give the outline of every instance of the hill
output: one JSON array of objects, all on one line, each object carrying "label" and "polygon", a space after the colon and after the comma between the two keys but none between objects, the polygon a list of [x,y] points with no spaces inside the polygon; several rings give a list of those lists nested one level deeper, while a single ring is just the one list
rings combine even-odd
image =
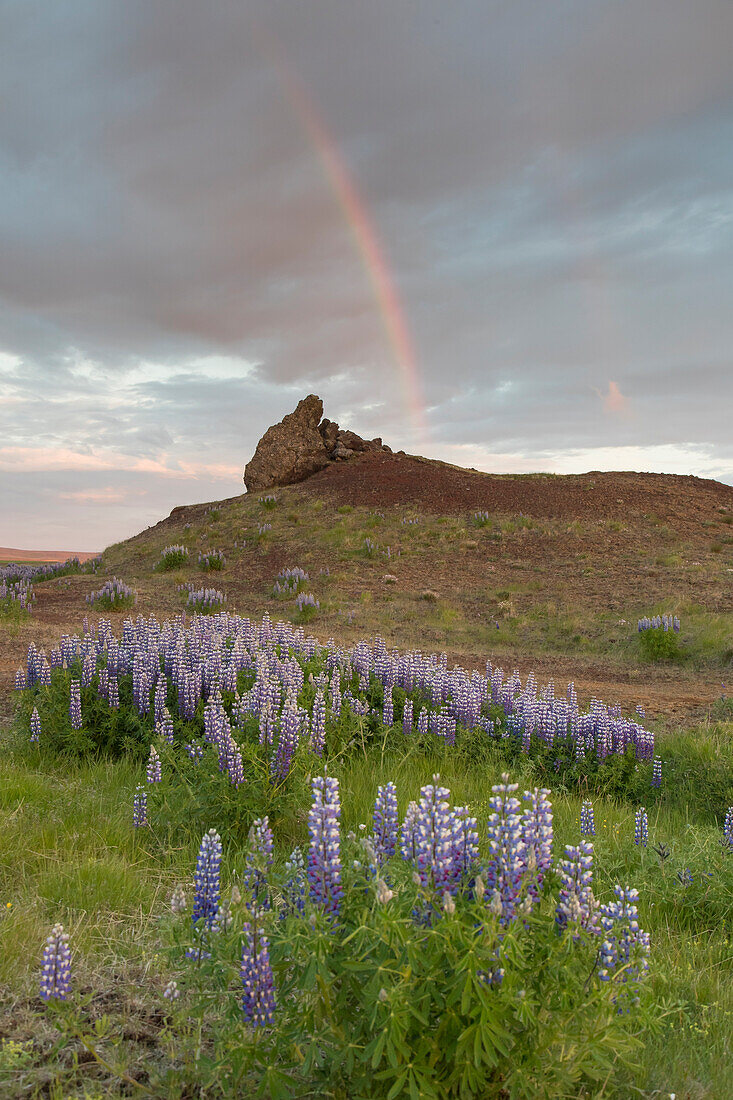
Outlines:
[{"label": "hill", "polygon": [[[308,628],[317,636],[350,643],[377,630],[391,646],[441,652],[467,667],[482,667],[486,660],[556,681],[560,690],[573,679],[580,693],[631,707],[640,704],[670,720],[704,713],[721,694],[733,662],[733,487],[695,477],[621,472],[577,475],[491,475],[380,448],[331,464],[298,484],[174,510],[164,521],[104,551],[97,576],[70,576],[38,585],[33,620],[5,633],[0,654],[0,683],[7,687],[30,639],[49,645],[63,630],[76,630],[87,609],[85,597],[113,573],[138,590],[137,611],[161,617],[180,613],[186,603],[178,585],[215,587],[226,593],[228,610],[298,621],[293,599],[275,599],[272,588],[280,569],[298,566],[309,573],[307,588],[321,604]],[[671,661],[648,663],[640,652],[636,619],[667,610],[682,618],[680,653]],[[164,546],[183,543],[191,550],[188,566],[172,573],[153,572]],[[208,572],[197,564],[199,553],[221,549],[227,561],[222,571]]]}]

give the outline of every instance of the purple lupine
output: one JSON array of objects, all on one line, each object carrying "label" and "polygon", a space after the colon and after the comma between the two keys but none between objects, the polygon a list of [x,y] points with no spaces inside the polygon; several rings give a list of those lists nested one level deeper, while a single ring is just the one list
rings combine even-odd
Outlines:
[{"label": "purple lupine", "polygon": [[136,828],[144,826],[148,824],[147,817],[147,791],[144,786],[138,785],[135,792],[133,807],[133,824]]},{"label": "purple lupine", "polygon": [[493,894],[498,895],[497,909],[500,905],[500,921],[503,925],[508,923],[515,917],[523,878],[526,868],[527,850],[523,835],[522,813],[519,800],[513,796],[519,785],[509,783],[509,774],[503,773],[501,783],[492,787],[493,797],[488,801],[493,811],[489,817],[488,830],[490,861],[487,868],[487,893],[493,901]]},{"label": "purple lupine", "polygon": [[274,983],[269,956],[269,946],[268,939],[257,926],[256,921],[251,923],[244,922],[240,974],[243,988],[242,1007],[245,1020],[255,1027],[268,1025],[273,1019],[275,1008]]},{"label": "purple lupine", "polygon": [[730,852],[733,852],[733,806],[730,806],[727,810],[723,828],[723,843],[724,849]]},{"label": "purple lupine", "polygon": [[255,819],[249,833],[249,840],[253,854],[258,855],[268,867],[273,860],[274,839],[268,816],[261,818]]},{"label": "purple lupine", "polygon": [[423,888],[427,890],[436,890],[440,898],[450,884],[452,859],[452,824],[448,800],[449,790],[438,785],[439,775],[433,775],[433,784],[422,787],[415,828],[417,840],[416,866]]},{"label": "purple lupine", "polygon": [[584,800],[581,807],[580,818],[580,833],[584,836],[595,836],[595,824],[593,803],[589,800]]},{"label": "purple lupine", "polygon": [[71,985],[71,953],[68,943],[69,937],[60,923],[53,926],[44,948],[42,959],[42,970],[40,984],[40,997],[45,1001],[56,999],[65,1001],[70,993]]},{"label": "purple lupine", "polygon": [[662,762],[660,756],[655,756],[653,762],[653,770],[651,782],[651,786],[657,788],[661,787],[662,779]]},{"label": "purple lupine", "polygon": [[22,668],[18,668],[15,675],[14,684],[14,690],[19,691],[25,690],[27,686],[26,673]]},{"label": "purple lupine", "polygon": [[397,842],[398,820],[397,797],[395,784],[391,781],[384,785],[379,785],[373,815],[374,846],[377,859],[380,864],[390,859],[395,853]]},{"label": "purple lupine", "polygon": [[311,719],[310,748],[318,755],[322,757],[325,745],[326,721],[326,706],[323,691],[319,690],[316,694],[313,705]]},{"label": "purple lupine", "polygon": [[70,693],[69,714],[71,727],[76,730],[80,729],[82,725],[80,681],[72,678],[70,686]]},{"label": "purple lupine", "polygon": [[620,1010],[626,1005],[638,1003],[638,984],[648,971],[650,947],[650,936],[640,928],[638,921],[638,892],[634,889],[624,889],[617,884],[614,889],[616,900],[600,908],[600,921],[602,929],[602,940],[599,952],[599,964],[598,977],[603,981],[621,982],[625,988]]},{"label": "purple lupine", "polygon": [[561,883],[556,910],[556,922],[560,930],[576,925],[587,932],[595,932],[597,924],[597,903],[592,892],[593,870],[593,844],[589,842],[582,842],[577,846],[565,846],[565,859],[561,860],[558,867]]},{"label": "purple lupine", "polygon": [[647,847],[648,839],[648,816],[645,807],[639,807],[635,814],[635,845],[643,847]]},{"label": "purple lupine", "polygon": [[387,685],[384,690],[384,694],[382,718],[382,722],[385,727],[390,728],[394,723],[394,713],[393,690],[391,685]]},{"label": "purple lupine", "polygon": [[110,675],[109,680],[109,705],[111,709],[117,709],[119,706],[119,694],[117,677]]},{"label": "purple lupine", "polygon": [[174,744],[174,733],[173,720],[166,706],[162,706],[161,715],[156,724],[156,733],[169,744]]},{"label": "purple lupine", "polygon": [[30,724],[31,733],[30,740],[33,743],[39,743],[41,730],[40,717],[37,708],[34,707],[31,715]]},{"label": "purple lupine", "polygon": [[419,808],[417,802],[411,801],[408,806],[403,822],[400,829],[400,850],[403,860],[411,862],[415,862],[417,858],[417,825]]},{"label": "purple lupine", "polygon": [[324,776],[312,778],[313,801],[309,816],[309,826],[310,840],[307,867],[307,874],[311,898],[316,904],[324,907],[328,914],[338,914],[342,895],[340,849],[340,803],[338,778]]},{"label": "purple lupine", "polygon": [[529,803],[529,807],[524,813],[522,819],[523,837],[526,848],[526,861],[529,869],[534,861],[534,873],[530,877],[528,887],[531,894],[536,897],[552,865],[553,829],[553,818],[552,805],[549,799],[550,789],[536,788],[531,791],[524,791],[524,801]]},{"label": "purple lupine", "polygon": [[412,733],[413,721],[413,702],[411,699],[407,699],[404,704],[403,711],[402,727],[404,735],[408,735]]},{"label": "purple lupine", "polygon": [[197,763],[200,761],[203,756],[204,748],[200,743],[186,743],[184,747],[191,760]]},{"label": "purple lupine", "polygon": [[462,881],[467,877],[479,859],[479,837],[476,818],[471,816],[467,806],[456,806],[451,813],[452,837],[451,893],[456,892]]},{"label": "purple lupine", "polygon": [[162,770],[160,758],[155,746],[151,745],[150,752],[146,768],[146,776],[148,784],[153,784],[161,782],[162,776]]},{"label": "purple lupine", "polygon": [[281,713],[279,722],[280,730],[277,747],[273,756],[271,767],[271,775],[274,780],[284,781],[289,774],[294,754],[299,742],[302,719],[301,711],[293,698],[288,698]]},{"label": "purple lupine", "polygon": [[221,839],[215,829],[211,829],[202,837],[194,878],[195,889],[192,918],[195,927],[198,921],[203,921],[202,928],[210,930],[216,922],[220,898],[220,867],[222,855]]}]

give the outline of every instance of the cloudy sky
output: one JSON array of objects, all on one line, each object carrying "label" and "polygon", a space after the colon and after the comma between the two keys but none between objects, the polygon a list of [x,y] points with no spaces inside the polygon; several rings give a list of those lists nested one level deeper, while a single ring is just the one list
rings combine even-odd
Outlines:
[{"label": "cloudy sky", "polygon": [[366,435],[380,434],[394,447],[495,471],[630,469],[691,473],[733,481],[733,9],[732,0],[400,0],[120,0],[0,1],[0,545],[95,551],[156,521],[178,505],[242,492],[242,468],[263,431],[312,390],[324,397],[327,415]]}]

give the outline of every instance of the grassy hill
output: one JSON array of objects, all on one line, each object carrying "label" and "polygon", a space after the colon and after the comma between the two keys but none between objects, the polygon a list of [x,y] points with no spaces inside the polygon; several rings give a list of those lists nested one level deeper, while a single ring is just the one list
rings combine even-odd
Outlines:
[{"label": "grassy hill", "polygon": [[[495,786],[507,769],[520,790],[552,786],[556,859],[579,840],[580,803],[589,795],[595,803],[595,891],[607,903],[616,883],[638,887],[640,925],[651,933],[650,970],[641,1015],[620,1016],[602,988],[589,995],[596,947],[587,943],[580,970],[555,929],[555,878],[552,874],[528,924],[508,938],[506,983],[494,1009],[510,1029],[488,1087],[473,1096],[537,1096],[680,1097],[705,1100],[731,1095],[733,855],[721,843],[724,809],[733,802],[733,713],[729,685],[733,663],[733,488],[695,478],[625,473],[498,477],[409,456],[378,453],[328,468],[300,485],[178,509],[155,526],[105,550],[95,573],[75,572],[36,584],[34,612],[0,611],[0,807],[5,823],[0,842],[0,1095],[14,1097],[232,1096],[234,1078],[262,1096],[386,1095],[391,1072],[399,1095],[400,1042],[388,1057],[369,1030],[388,986],[392,1021],[413,997],[421,965],[427,1025],[413,1023],[407,1053],[439,1036],[433,1054],[444,1059],[435,1097],[448,1096],[451,1063],[440,1038],[464,1012],[467,1028],[477,1019],[466,989],[449,985],[471,955],[471,930],[485,918],[486,907],[460,893],[449,922],[421,932],[412,869],[396,855],[385,875],[396,896],[387,911],[362,871],[360,837],[370,826],[378,786],[395,780],[400,818],[435,773],[476,821],[484,860]],[[120,676],[120,708],[112,713],[91,681],[82,689],[84,722],[78,739],[69,722],[70,677],[81,675],[81,663],[18,696],[9,687],[31,641],[49,653],[61,637],[105,617],[119,639],[124,619],[138,614],[171,620],[186,608],[187,586],[214,588],[226,595],[225,609],[260,621],[264,612],[345,647],[378,632],[390,647],[447,655],[449,665],[534,672],[540,685],[554,678],[560,699],[572,679],[584,711],[594,696],[634,717],[640,706],[662,761],[663,785],[651,786],[652,764],[628,754],[580,765],[533,740],[528,752],[511,737],[506,715],[495,736],[459,725],[454,747],[432,734],[405,737],[402,693],[392,722],[384,716],[382,684],[349,679],[368,715],[349,709],[327,723],[324,758],[302,743],[286,780],[272,781],[271,748],[260,741],[256,717],[242,717],[229,690],[223,700],[245,763],[246,782],[236,788],[205,743],[202,702],[191,718],[181,714],[172,684],[165,688],[176,726],[173,744],[156,733],[153,718],[133,705],[131,676]],[[166,912],[173,887],[183,882],[189,897],[201,834],[216,825],[224,841],[223,884],[244,884],[246,836],[254,817],[267,812],[275,834],[273,889],[282,891],[292,845],[307,846],[308,779],[324,767],[341,785],[348,934],[292,916],[271,925],[280,1031],[262,1031],[259,1060],[230,1069],[239,1052],[252,1050],[237,998],[242,911],[214,963],[181,962],[190,915],[178,926]],[[73,947],[73,1006],[57,1019],[38,999],[38,962],[43,942],[57,920],[69,930]],[[323,1051],[362,1051],[345,1040],[344,1021],[372,1044],[356,1093]],[[657,613],[675,613],[682,623],[661,654],[641,640],[635,621]],[[98,611],[86,598],[115,575],[138,593],[135,608]],[[273,589],[279,572],[297,566],[309,575],[302,587],[320,606],[303,612]],[[314,709],[315,680],[328,678],[323,653],[304,659],[299,706]],[[145,757],[154,741],[162,758],[162,782],[146,786]],[[132,801],[141,787],[150,794],[147,827],[133,828]],[[160,572],[162,551],[178,544],[189,551],[182,567]],[[634,844],[637,809],[648,808],[649,846]],[[267,1063],[286,1068],[288,1085],[265,1086]],[[172,977],[182,984],[181,1005],[164,1001],[162,992]],[[218,551],[225,557],[222,569],[204,569],[198,558]],[[375,976],[372,961],[386,943],[395,954]],[[29,741],[33,705],[42,713],[39,744]],[[242,696],[254,682],[252,668],[240,674]],[[199,740],[203,759],[197,764],[185,745]],[[431,704],[428,690],[416,693],[415,707]],[[450,1007],[433,1013],[435,998],[446,995]],[[292,985],[296,955],[303,983]]]}]

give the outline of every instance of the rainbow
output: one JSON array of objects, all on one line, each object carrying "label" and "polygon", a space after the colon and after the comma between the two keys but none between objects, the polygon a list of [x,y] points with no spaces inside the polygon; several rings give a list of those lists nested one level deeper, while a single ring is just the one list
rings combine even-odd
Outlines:
[{"label": "rainbow", "polygon": [[347,165],[307,89],[285,57],[279,43],[260,24],[256,34],[277,73],[289,105],[317,153],[325,175],[344,215],[369,280],[383,326],[402,379],[406,407],[420,443],[424,444],[428,437],[425,407],[416,354],[403,307],[377,231]]}]

